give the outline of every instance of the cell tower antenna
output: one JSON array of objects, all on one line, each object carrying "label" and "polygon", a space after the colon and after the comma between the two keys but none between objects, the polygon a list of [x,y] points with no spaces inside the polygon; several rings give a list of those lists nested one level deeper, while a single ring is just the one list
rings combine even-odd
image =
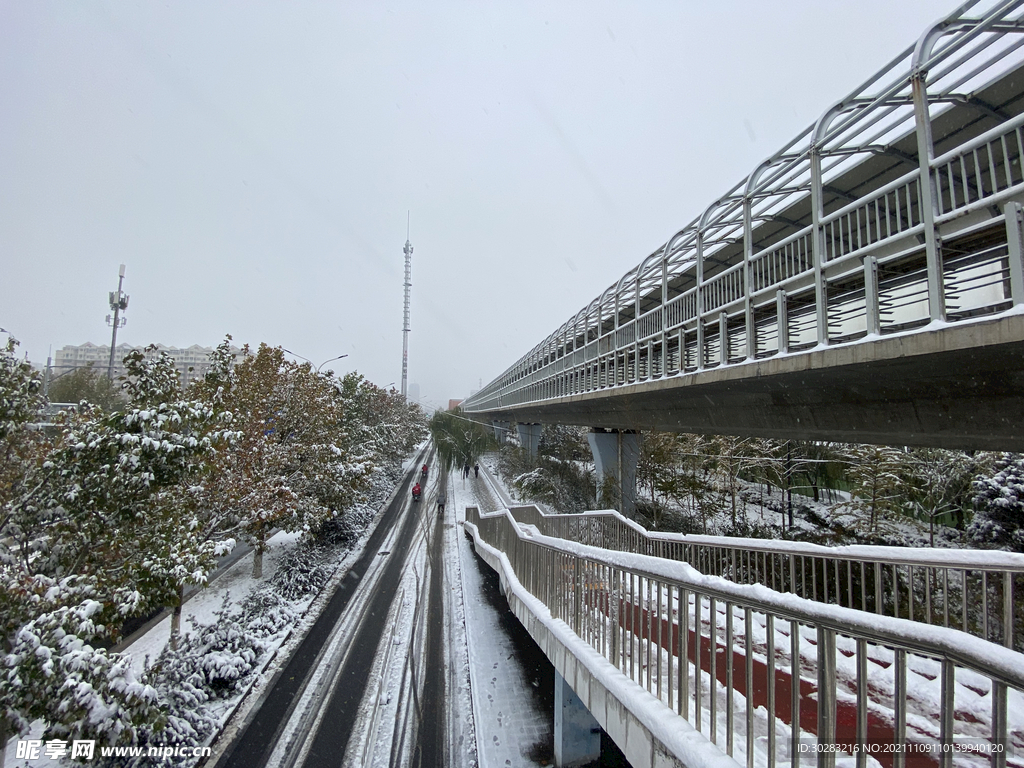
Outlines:
[{"label": "cell tower antenna", "polygon": [[411,282],[411,258],[413,251],[410,239],[411,223],[411,212],[407,212],[407,240],[403,249],[405,256],[404,281],[403,345],[402,371],[401,384],[401,393],[403,400],[407,400],[408,349],[408,339],[410,328],[410,304]]},{"label": "cell tower antenna", "polygon": [[126,319],[119,314],[126,310],[129,302],[129,297],[122,290],[125,273],[125,265],[121,264],[119,270],[119,280],[117,292],[109,292],[109,305],[114,315],[107,315],[107,323],[112,326],[112,335],[108,368],[108,380],[113,381],[114,371],[117,330],[125,325]]}]

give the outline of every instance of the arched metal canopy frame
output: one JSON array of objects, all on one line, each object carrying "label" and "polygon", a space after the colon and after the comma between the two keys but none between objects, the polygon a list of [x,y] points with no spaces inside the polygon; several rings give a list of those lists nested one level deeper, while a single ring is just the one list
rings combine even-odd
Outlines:
[{"label": "arched metal canopy frame", "polygon": [[[890,177],[905,167],[927,173],[934,158],[931,124],[945,109],[968,104],[997,121],[1002,115],[976,99],[976,91],[961,90],[965,86],[994,81],[1002,70],[1021,64],[1021,57],[1012,58],[1024,45],[1023,0],[997,2],[975,18],[964,15],[980,2],[970,0],[927,28],[916,41],[844,98],[834,103],[816,121],[711,204],[695,220],[677,232],[467,402],[466,408],[500,399],[526,376],[537,379],[541,368],[569,359],[578,347],[596,343],[651,309],[664,306],[687,287],[743,265],[749,286],[749,264],[757,248],[764,249],[773,241],[784,242],[808,227],[817,232],[829,210],[842,210],[843,196],[856,200],[854,192],[830,187],[830,182],[871,157],[891,156]],[[814,235],[816,290],[822,293],[822,247]],[[819,335],[827,322],[825,301],[819,296],[818,319]],[[917,134],[917,155],[895,147]],[[785,217],[786,211],[807,209],[808,224]],[[936,272],[934,243],[928,242],[930,272]],[[933,212],[934,198],[926,206]]]}]

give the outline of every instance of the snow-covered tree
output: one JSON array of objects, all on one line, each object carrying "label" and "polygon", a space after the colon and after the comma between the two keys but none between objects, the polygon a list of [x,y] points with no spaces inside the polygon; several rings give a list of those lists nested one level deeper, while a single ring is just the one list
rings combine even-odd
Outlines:
[{"label": "snow-covered tree", "polygon": [[691,520],[698,517],[702,533],[708,533],[708,519],[717,509],[717,495],[714,487],[716,475],[720,472],[720,460],[714,438],[696,434],[683,434],[678,436],[679,446],[679,455],[682,460],[679,484],[673,487],[669,494],[688,513]]},{"label": "snow-covered tree", "polygon": [[848,446],[846,458],[849,462],[848,475],[853,485],[851,492],[855,505],[868,513],[868,527],[870,532],[875,532],[880,514],[898,511],[907,500],[907,454],[899,449],[887,446],[861,445]]},{"label": "snow-covered tree", "polygon": [[429,425],[430,432],[436,446],[440,463],[445,470],[468,465],[472,466],[486,450],[493,446],[493,438],[482,424],[466,417],[458,407],[449,411],[439,411],[434,414]]},{"label": "snow-covered tree", "polygon": [[346,400],[330,375],[318,373],[307,364],[300,365],[285,359],[283,349],[261,345],[254,354],[246,347],[241,361],[231,370],[218,373],[218,387],[226,407],[236,415],[232,426],[239,433],[233,447],[219,456],[211,481],[215,497],[237,517],[240,532],[254,544],[253,574],[258,578],[262,575],[262,560],[269,534],[275,528],[312,534],[325,522],[343,513],[357,496],[373,469],[374,451],[353,438],[350,430],[359,427],[346,417]]},{"label": "snow-covered tree", "polygon": [[116,385],[108,379],[105,371],[101,371],[90,363],[86,367],[76,368],[70,372],[59,375],[50,381],[47,394],[48,400],[53,403],[70,403],[77,404],[83,401],[96,405],[107,411],[117,410],[124,406],[124,397]]},{"label": "snow-covered tree", "polygon": [[653,431],[644,434],[638,459],[636,479],[638,486],[645,488],[653,503],[653,518],[652,523],[655,528],[659,527],[663,511],[668,498],[678,496],[682,490],[680,466],[686,459],[681,455],[682,449],[679,434]]},{"label": "snow-covered tree", "polygon": [[1019,551],[1024,551],[1024,455],[1005,453],[996,459],[991,470],[976,477],[972,483],[973,501],[976,511],[975,519],[967,530],[975,542],[991,545],[1006,546]]},{"label": "snow-covered tree", "polygon": [[[18,543],[26,543],[39,532],[34,526],[25,526],[14,517],[12,501],[29,495],[32,490],[28,478],[42,463],[46,447],[42,432],[30,428],[44,401],[41,394],[42,383],[29,364],[16,358],[17,341],[9,336],[0,352],[0,591],[0,657],[5,660],[11,649],[11,640],[18,616],[25,615],[15,610],[20,601],[18,596],[27,588],[14,577],[19,572]],[[12,709],[5,685],[0,685],[0,744],[5,744],[10,730],[20,724],[16,709]],[[0,665],[0,681],[5,671]]]},{"label": "snow-covered tree", "polygon": [[227,543],[196,536],[190,492],[218,447],[230,439],[224,415],[202,402],[183,399],[170,357],[145,360],[140,351],[126,357],[129,403],[124,411],[107,415],[87,409],[70,418],[58,443],[42,464],[28,472],[22,488],[4,506],[2,538],[3,628],[5,641],[3,703],[7,722],[20,729],[33,719],[44,718],[52,734],[90,734],[109,741],[133,740],[135,726],[149,718],[153,692],[133,678],[127,659],[94,646],[115,639],[124,620],[178,600],[184,583],[203,583]]},{"label": "snow-covered tree", "polygon": [[[0,354],[0,652],[0,737],[42,718],[52,736],[95,738],[110,743],[152,739],[164,727],[173,729],[177,739],[197,734],[202,723],[177,716],[205,689],[188,684],[172,696],[168,689],[190,677],[154,671],[156,690],[134,674],[127,658],[101,648],[117,638],[124,619],[173,605],[172,655],[184,585],[205,583],[220,554],[232,547],[234,535],[249,535],[261,556],[270,527],[309,532],[351,507],[376,464],[405,454],[423,433],[422,414],[394,392],[386,392],[354,375],[346,382],[283,359],[282,351],[263,346],[234,366],[227,338],[215,351],[206,377],[183,392],[172,361],[165,355],[147,360],[140,351],[126,357],[125,408],[113,414],[86,405],[67,417],[53,445],[33,426],[42,402],[39,377],[15,358],[12,340]],[[203,662],[213,675],[233,674],[212,657]],[[173,718],[157,706],[169,696],[178,702]]]},{"label": "snow-covered tree", "polygon": [[[30,427],[39,417],[39,412],[45,401],[41,394],[42,383],[38,375],[27,362],[19,361],[15,355],[17,341],[10,336],[0,351],[0,510],[8,514],[7,503],[26,492],[25,482],[31,469],[39,465],[47,447],[43,433]],[[6,528],[6,521],[0,517],[0,527]]]},{"label": "snow-covered tree", "polygon": [[805,441],[794,444],[794,471],[799,477],[798,482],[805,482],[810,485],[814,501],[820,501],[822,489],[831,492],[842,484],[846,477],[847,465],[840,446],[836,444],[822,441]]},{"label": "snow-covered tree", "polygon": [[342,402],[342,424],[343,440],[347,448],[355,455],[365,451],[373,456],[375,462],[394,461],[407,456],[414,446],[422,440],[426,433],[426,419],[418,404],[406,402],[399,392],[378,387],[353,371],[334,382]]},{"label": "snow-covered tree", "polygon": [[909,504],[919,517],[928,520],[932,545],[934,545],[934,526],[939,517],[950,516],[957,528],[963,529],[966,516],[972,505],[972,482],[978,474],[990,467],[994,456],[988,453],[968,454],[962,451],[935,449],[915,449],[909,452],[905,466]]}]

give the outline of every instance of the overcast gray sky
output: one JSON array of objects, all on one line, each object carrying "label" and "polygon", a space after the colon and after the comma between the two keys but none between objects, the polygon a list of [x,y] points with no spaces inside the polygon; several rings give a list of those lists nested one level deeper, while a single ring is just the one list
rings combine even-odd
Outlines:
[{"label": "overcast gray sky", "polygon": [[316,362],[347,353],[335,371],[357,370],[380,385],[397,384],[401,373],[402,267],[408,210],[414,251],[410,375],[428,405],[443,403],[491,380],[839,99],[916,39],[927,24],[949,12],[955,3],[916,0],[664,2],[371,3],[367,2],[62,2],[0,0],[0,325],[15,334],[32,361],[45,361],[49,345],[109,342],[107,293],[116,288],[118,264],[127,264],[128,322],[118,341],[213,346],[228,332],[240,343],[282,345]]}]

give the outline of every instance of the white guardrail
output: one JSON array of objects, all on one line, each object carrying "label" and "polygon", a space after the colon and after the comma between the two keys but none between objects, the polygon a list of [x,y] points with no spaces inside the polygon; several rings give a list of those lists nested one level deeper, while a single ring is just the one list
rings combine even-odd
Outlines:
[{"label": "white guardrail", "polygon": [[[628,551],[627,537],[646,546],[659,537],[643,536],[631,525],[614,528],[609,514],[566,516],[564,533],[583,532],[588,544],[543,534],[539,528],[559,525],[532,506],[489,514],[470,506],[466,512],[467,533],[505,554],[516,580],[574,633],[634,683],[747,767],[812,764],[831,767],[844,751],[863,767],[871,756],[884,766],[1024,766],[1024,655],[953,628],[872,613],[777,592],[764,585],[737,584],[719,576],[704,574],[685,562]],[[592,545],[602,536],[619,530],[618,550]],[[695,551],[720,552],[703,536]],[[870,562],[882,562],[878,548],[867,548]],[[819,552],[793,552],[792,556],[820,559]],[[730,560],[729,556],[713,553],[711,560]]]},{"label": "white guardrail", "polygon": [[779,592],[789,592],[810,600],[956,629],[1024,653],[1024,555],[999,551],[869,546],[827,547],[803,542],[651,532],[612,509],[571,515],[547,515],[534,506],[511,507],[517,521],[535,526],[545,535],[614,550],[638,553],[688,563],[704,574],[718,576],[743,584],[761,584]]}]

